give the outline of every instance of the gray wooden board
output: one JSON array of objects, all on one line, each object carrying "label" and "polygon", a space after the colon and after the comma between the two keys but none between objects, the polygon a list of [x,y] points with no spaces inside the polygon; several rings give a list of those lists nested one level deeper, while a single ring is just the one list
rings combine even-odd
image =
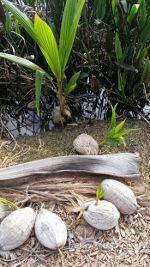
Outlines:
[{"label": "gray wooden board", "polygon": [[19,180],[20,181],[28,181],[32,177],[37,177],[38,175],[62,173],[68,172],[79,173],[90,173],[104,175],[108,175],[117,177],[128,178],[135,178],[140,176],[140,165],[141,159],[138,154],[126,153],[118,153],[116,154],[110,154],[91,156],[77,156],[79,155],[66,156],[54,157],[25,163],[14,166],[3,168],[0,169],[0,186],[6,185],[8,183],[9,184]]}]

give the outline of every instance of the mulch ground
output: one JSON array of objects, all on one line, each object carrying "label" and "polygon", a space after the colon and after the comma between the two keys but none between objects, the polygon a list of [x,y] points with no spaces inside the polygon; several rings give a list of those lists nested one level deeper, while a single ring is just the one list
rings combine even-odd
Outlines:
[{"label": "mulch ground", "polygon": [[[33,201],[29,201],[26,194],[20,198],[20,205],[31,205],[36,209],[42,205],[58,214],[66,223],[68,231],[68,237],[66,245],[62,250],[63,256],[62,258],[57,251],[52,251],[43,247],[37,240],[33,232],[31,237],[22,247],[10,252],[4,252],[0,251],[0,267],[6,266],[13,267],[21,266],[26,267],[60,266],[68,267],[74,266],[95,267],[100,266],[113,267],[123,267],[127,266],[138,267],[150,267],[150,179],[149,175],[150,165],[149,156],[150,146],[149,142],[150,138],[150,128],[141,121],[138,127],[140,131],[135,134],[131,133],[131,136],[127,138],[127,146],[126,151],[131,152],[139,151],[143,160],[142,165],[142,182],[135,185],[128,183],[135,193],[138,203],[138,209],[136,213],[132,215],[121,216],[118,227],[108,231],[100,231],[93,228],[86,223],[82,216],[78,217],[79,212],[73,212],[75,209],[79,211],[79,203],[74,199],[70,206],[66,203],[51,201],[42,201],[42,196],[39,202],[37,198]],[[15,146],[2,140],[0,145],[1,161],[1,167],[17,164],[17,163],[27,161],[28,156],[32,150],[31,142],[33,146],[32,160],[51,156],[47,152],[48,146],[52,149],[53,143],[58,147],[59,141],[62,145],[62,132],[56,134],[50,133],[50,137],[36,136],[33,143],[33,137],[25,139],[17,141],[20,147]],[[74,135],[72,139],[68,142],[67,137],[71,130],[69,129],[65,136],[64,145],[68,150],[63,153],[59,150],[55,154],[52,150],[49,152],[55,156],[72,154],[72,140],[77,134],[77,130],[72,131]],[[99,131],[97,125],[92,127],[92,131],[88,128],[83,131],[89,134],[96,138]],[[14,200],[14,191],[11,199],[11,195],[9,192],[10,200]],[[9,196],[5,192],[2,197]],[[38,152],[38,156],[35,152],[35,146]],[[28,144],[29,139],[31,140],[30,147]],[[137,127],[132,123],[132,128]],[[80,134],[84,129],[79,129]],[[92,132],[96,132],[95,136]],[[116,150],[112,151],[110,152],[116,152]],[[50,144],[46,141],[49,140]]]}]

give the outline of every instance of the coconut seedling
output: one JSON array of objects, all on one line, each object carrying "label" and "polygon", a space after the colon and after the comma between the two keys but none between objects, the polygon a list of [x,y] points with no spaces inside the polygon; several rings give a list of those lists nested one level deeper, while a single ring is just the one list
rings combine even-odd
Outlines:
[{"label": "coconut seedling", "polygon": [[96,203],[95,200],[88,202],[86,202],[83,206],[83,216],[86,221],[93,227],[100,230],[108,230],[118,225],[118,221],[120,217],[120,214],[115,205],[105,200],[100,200],[103,195],[105,191],[103,190],[102,189],[102,185],[100,184],[97,189],[96,196]]},{"label": "coconut seedling", "polygon": [[104,140],[102,141],[98,144],[96,140],[91,136],[84,133],[83,133],[76,137],[76,138],[73,142],[73,146],[76,151],[80,154],[91,155],[97,155],[99,152],[99,146],[100,148],[105,145],[109,146],[124,145],[122,146],[126,147],[125,139],[123,136],[127,134],[132,131],[136,130],[138,129],[126,129],[122,130],[123,125],[124,126],[126,119],[125,119],[120,123],[116,126],[116,116],[115,111],[116,113],[117,104],[113,107],[111,104],[112,113],[110,125],[105,136]]},{"label": "coconut seedling", "polygon": [[[75,37],[78,24],[85,0],[67,0],[64,10],[61,27],[60,34],[59,43],[58,45],[52,30],[49,25],[45,22],[35,13],[34,23],[22,12],[10,2],[6,0],[2,0],[3,3],[7,8],[14,16],[22,26],[34,40],[38,45],[52,73],[49,73],[43,69],[39,66],[28,60],[14,55],[4,53],[0,53],[0,57],[1,57],[36,71],[35,80],[36,105],[38,116],[39,114],[39,108],[42,82],[43,76],[46,76],[51,84],[57,96],[60,109],[60,116],[61,114],[63,119],[65,108],[66,96],[76,88],[76,82],[80,76],[80,72],[75,72],[68,82],[68,84],[64,87],[63,83],[63,79],[66,66],[71,52]],[[54,82],[53,75],[55,78],[56,82]]]},{"label": "coconut seedling", "polygon": [[132,131],[133,131],[137,129],[127,129],[121,130],[125,123],[126,119],[124,120],[116,126],[116,113],[115,115],[116,109],[118,104],[117,104],[113,107],[111,104],[112,113],[110,125],[106,134],[105,138],[99,145],[100,147],[104,145],[112,146],[119,145],[123,145],[125,148],[126,146],[125,140],[123,136],[127,134]]}]

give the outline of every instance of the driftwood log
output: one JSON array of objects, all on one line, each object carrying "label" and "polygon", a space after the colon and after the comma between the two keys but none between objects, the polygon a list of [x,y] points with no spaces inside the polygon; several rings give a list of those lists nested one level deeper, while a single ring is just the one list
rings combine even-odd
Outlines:
[{"label": "driftwood log", "polygon": [[40,160],[25,163],[10,167],[0,169],[0,185],[12,183],[18,181],[22,182],[25,178],[26,182],[33,176],[37,176],[41,174],[50,174],[66,172],[92,173],[94,174],[116,176],[114,177],[132,178],[136,178],[140,176],[139,165],[140,161],[140,157],[138,155],[129,153],[120,153],[116,154],[110,154],[94,156],[76,156],[78,155],[70,156],[65,156],[48,158]]},{"label": "driftwood log", "polygon": [[[1,196],[10,200],[25,201],[30,199],[38,201],[42,200],[67,201],[75,194],[81,194],[85,195],[90,194],[95,195],[96,189],[99,183],[106,177],[113,177],[117,179],[122,179],[125,181],[128,177],[133,184],[138,179],[131,179],[140,177],[140,165],[141,159],[138,155],[129,153],[119,153],[117,154],[111,154],[91,156],[79,156],[75,155],[71,156],[54,157],[25,163],[10,167],[0,169],[0,190]],[[11,198],[11,200],[9,196],[15,196]]]}]

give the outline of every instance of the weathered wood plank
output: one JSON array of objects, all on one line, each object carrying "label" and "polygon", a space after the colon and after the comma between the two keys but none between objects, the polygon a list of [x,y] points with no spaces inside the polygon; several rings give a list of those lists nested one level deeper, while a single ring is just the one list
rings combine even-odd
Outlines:
[{"label": "weathered wood plank", "polygon": [[0,186],[17,182],[28,182],[31,178],[46,174],[55,174],[68,172],[77,173],[90,173],[104,175],[109,175],[117,177],[130,178],[135,178],[140,176],[140,165],[141,159],[138,155],[130,153],[118,153],[116,154],[109,154],[93,156],[80,156],[76,155],[70,156],[65,156],[49,158],[44,159],[25,163],[14,166],[9,167],[0,169]]}]

